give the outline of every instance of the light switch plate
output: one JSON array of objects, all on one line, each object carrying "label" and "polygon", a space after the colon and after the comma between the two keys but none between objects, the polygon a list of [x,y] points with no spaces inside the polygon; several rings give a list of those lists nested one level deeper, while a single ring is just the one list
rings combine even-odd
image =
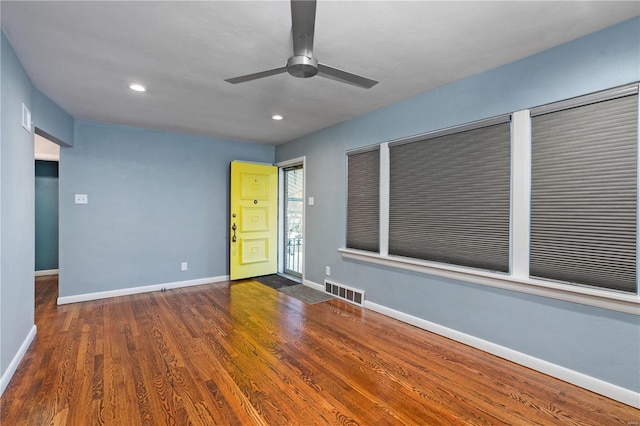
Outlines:
[{"label": "light switch plate", "polygon": [[312,196],[308,197],[308,204],[309,206],[313,206],[315,202],[314,197],[310,197]]},{"label": "light switch plate", "polygon": [[22,118],[21,123],[23,128],[30,133],[31,133],[31,112],[23,102],[22,107]]},{"label": "light switch plate", "polygon": [[86,194],[75,194],[75,204],[88,204],[88,195]]}]

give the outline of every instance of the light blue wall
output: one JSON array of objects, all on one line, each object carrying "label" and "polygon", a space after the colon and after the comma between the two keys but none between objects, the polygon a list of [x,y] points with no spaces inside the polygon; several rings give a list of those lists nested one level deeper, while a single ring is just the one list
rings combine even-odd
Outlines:
[{"label": "light blue wall", "polygon": [[42,123],[52,136],[71,143],[68,132],[55,125],[58,120],[65,123],[73,122],[73,118],[49,101],[45,107],[36,107],[37,102],[46,103],[41,98],[37,101],[38,95],[3,32],[0,50],[1,111],[0,168],[0,372],[4,385],[10,365],[34,324],[34,259],[35,253],[34,230],[34,195],[35,191],[34,152],[34,135],[21,127],[22,102],[31,110],[32,120],[37,124]]},{"label": "light blue wall", "polygon": [[[76,121],[74,148],[61,148],[60,189],[60,280],[59,293],[61,297],[203,278],[228,275],[228,208],[229,164],[231,160],[240,160],[273,163],[275,154],[274,147],[84,121]],[[89,204],[74,205],[75,193],[88,194]],[[188,262],[189,270],[182,273],[179,265],[184,261]]]},{"label": "light blue wall", "polygon": [[36,88],[33,89],[33,114],[35,126],[49,134],[54,136],[60,141],[67,145],[72,146],[74,141],[74,118],[64,111],[56,104]]},{"label": "light blue wall", "polygon": [[35,271],[58,269],[58,192],[59,188],[58,181],[58,162],[54,161],[46,161],[36,160],[35,165]]},{"label": "light blue wall", "polygon": [[21,127],[22,103],[31,109],[32,85],[3,33],[1,39],[1,116],[2,114],[0,173],[1,222],[0,235],[1,252],[0,261],[1,310],[0,317],[0,370],[3,374],[34,324],[34,147],[33,136]]},{"label": "light blue wall", "polygon": [[[2,211],[3,202],[2,181],[2,148],[4,137],[2,129],[4,105],[2,100],[5,96],[5,92],[3,88],[4,79],[1,77],[4,75],[3,56],[2,52],[5,46],[5,35],[0,30],[0,269],[2,266]],[[4,384],[8,379],[7,369],[2,362],[3,354],[3,350],[2,325],[3,321],[2,296],[3,283],[1,269],[0,272],[0,395],[4,392],[5,384]],[[0,4],[0,18],[1,16],[1,6]]]},{"label": "light blue wall", "polygon": [[307,196],[315,196],[315,205],[306,208],[305,276],[308,280],[323,284],[325,265],[331,266],[331,278],[337,282],[365,290],[367,300],[498,344],[638,392],[640,386],[640,317],[591,307],[378,266],[356,261],[343,260],[337,251],[345,242],[345,151],[350,149],[444,128],[617,86],[640,80],[640,19],[636,18],[618,25],[490,71],[465,79],[277,147],[276,156],[277,162],[306,155]]}]

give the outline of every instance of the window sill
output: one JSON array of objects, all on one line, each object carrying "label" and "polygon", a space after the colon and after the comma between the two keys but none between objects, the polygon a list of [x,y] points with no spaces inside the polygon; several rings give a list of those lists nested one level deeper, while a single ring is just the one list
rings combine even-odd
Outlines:
[{"label": "window sill", "polygon": [[632,294],[571,285],[527,278],[517,278],[509,275],[449,265],[394,256],[385,256],[375,253],[345,248],[340,248],[339,251],[343,257],[385,266],[444,277],[472,283],[561,300],[640,316],[640,296]]}]

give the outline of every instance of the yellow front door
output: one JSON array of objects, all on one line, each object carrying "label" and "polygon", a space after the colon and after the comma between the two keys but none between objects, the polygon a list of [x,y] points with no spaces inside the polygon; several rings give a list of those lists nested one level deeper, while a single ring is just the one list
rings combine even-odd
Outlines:
[{"label": "yellow front door", "polygon": [[233,161],[231,165],[230,210],[230,280],[252,277],[277,273],[277,216],[278,170],[277,166],[271,166]]}]

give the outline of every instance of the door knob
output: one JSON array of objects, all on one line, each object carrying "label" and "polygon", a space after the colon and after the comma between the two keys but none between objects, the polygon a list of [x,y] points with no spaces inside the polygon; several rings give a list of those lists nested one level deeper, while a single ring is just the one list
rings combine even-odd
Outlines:
[{"label": "door knob", "polygon": [[236,242],[237,240],[236,233],[237,227],[235,223],[234,222],[232,227],[233,233],[232,242]]}]

